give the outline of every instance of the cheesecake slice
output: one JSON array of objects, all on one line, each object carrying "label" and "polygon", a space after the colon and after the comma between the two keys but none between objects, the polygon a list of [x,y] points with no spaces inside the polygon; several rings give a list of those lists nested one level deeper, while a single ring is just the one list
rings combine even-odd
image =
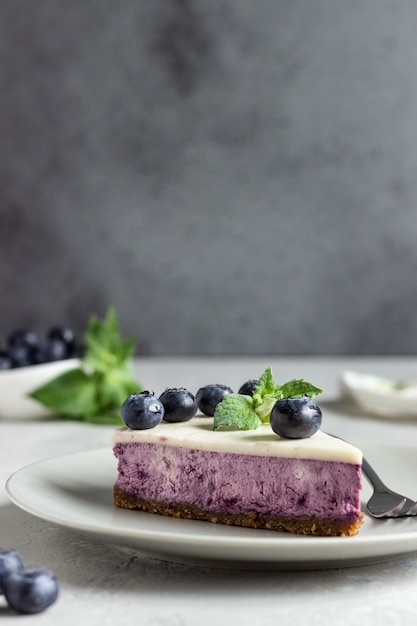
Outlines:
[{"label": "cheesecake slice", "polygon": [[255,430],[213,431],[213,419],[197,415],[188,422],[168,423],[161,422],[156,428],[145,430],[134,430],[124,427],[114,430],[113,450],[118,462],[118,474],[114,489],[114,502],[116,506],[176,517],[308,535],[327,536],[348,536],[356,534],[362,522],[360,503],[362,452],[349,444],[319,431],[311,437],[303,439],[282,439],[272,432],[270,425],[264,423]]}]

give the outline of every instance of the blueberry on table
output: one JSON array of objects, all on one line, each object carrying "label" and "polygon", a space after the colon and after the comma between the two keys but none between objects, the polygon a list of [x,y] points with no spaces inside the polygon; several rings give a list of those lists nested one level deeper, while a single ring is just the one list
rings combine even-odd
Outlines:
[{"label": "blueberry on table", "polygon": [[281,437],[290,439],[309,438],[318,431],[321,425],[322,414],[320,409],[314,400],[306,395],[299,397],[290,397],[277,400],[270,414],[270,424],[274,432]]},{"label": "blueberry on table", "polygon": [[190,420],[197,413],[197,403],[193,394],[185,388],[168,388],[158,397],[164,407],[164,421],[172,423],[177,422],[182,422]]},{"label": "blueberry on table", "polygon": [[238,394],[252,396],[254,391],[257,386],[259,381],[256,379],[251,379],[243,383],[243,384],[239,389]]},{"label": "blueberry on table", "polygon": [[227,394],[233,393],[233,390],[228,386],[220,384],[211,384],[200,388],[197,392],[196,397],[197,405],[200,411],[204,414],[211,417],[213,416],[217,405],[220,403]]},{"label": "blueberry on table", "polygon": [[20,613],[31,614],[39,613],[47,608],[57,600],[59,589],[56,577],[50,571],[40,568],[34,568],[32,569],[24,569],[11,572],[4,580],[4,593],[7,601],[11,608]]},{"label": "blueberry on table", "polygon": [[123,403],[121,409],[121,417],[126,426],[134,430],[143,430],[155,427],[162,421],[165,412],[163,404],[155,395],[152,391],[143,391],[143,392],[131,394]]},{"label": "blueberry on table", "polygon": [[4,549],[0,549],[0,594],[4,589],[4,582],[7,576],[13,572],[20,571],[24,569],[24,565],[21,558],[19,554],[16,550],[12,549],[8,550]]}]

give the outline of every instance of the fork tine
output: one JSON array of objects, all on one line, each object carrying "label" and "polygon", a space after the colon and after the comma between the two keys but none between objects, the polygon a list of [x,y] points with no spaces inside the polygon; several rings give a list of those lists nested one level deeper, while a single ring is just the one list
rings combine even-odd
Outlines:
[{"label": "fork tine", "polygon": [[402,511],[402,515],[409,516],[416,516],[417,514],[417,503],[414,503],[412,506],[407,509]]},{"label": "fork tine", "polygon": [[392,510],[384,515],[387,517],[403,517],[409,514],[409,510],[407,507],[407,499],[405,499],[404,502],[398,505]]},{"label": "fork tine", "polygon": [[388,515],[390,517],[400,517],[413,516],[417,516],[417,502],[409,498],[405,498],[405,502],[401,505],[397,506],[394,510],[389,512]]}]

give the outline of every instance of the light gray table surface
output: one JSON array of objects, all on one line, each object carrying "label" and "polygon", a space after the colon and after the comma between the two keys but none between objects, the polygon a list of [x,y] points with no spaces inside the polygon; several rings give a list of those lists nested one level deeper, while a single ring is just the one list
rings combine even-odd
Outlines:
[{"label": "light gray table surface", "polygon": [[[214,568],[163,561],[142,555],[135,549],[123,548],[87,537],[72,529],[65,528],[31,515],[11,503],[4,487],[8,477],[21,468],[43,459],[79,451],[108,447],[111,456],[112,427],[56,420],[2,419],[0,425],[0,547],[18,549],[26,563],[51,569],[60,580],[59,600],[45,612],[35,616],[15,616],[0,597],[0,624],[74,625],[79,624],[132,624],[144,626],[180,626],[224,624],[237,624],[241,626],[305,624],[311,626],[333,624],[404,624],[413,622],[417,613],[417,557],[413,554],[377,564],[314,571],[259,571]],[[339,378],[343,370],[352,369],[396,378],[417,377],[417,358],[392,358],[262,357],[253,358],[141,358],[134,361],[138,378],[145,387],[160,393],[167,387],[184,386],[195,392],[201,385],[221,381],[237,389],[246,379],[258,377],[267,365],[271,365],[278,383],[296,377],[304,378],[325,389],[320,403],[323,410],[323,425],[330,431],[355,440],[413,446],[417,446],[417,420],[392,420],[367,416],[340,401]]]}]

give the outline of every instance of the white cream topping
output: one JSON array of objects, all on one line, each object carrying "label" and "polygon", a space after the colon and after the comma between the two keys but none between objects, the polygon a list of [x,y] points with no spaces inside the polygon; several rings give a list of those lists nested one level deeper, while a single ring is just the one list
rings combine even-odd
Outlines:
[{"label": "white cream topping", "polygon": [[304,439],[281,439],[272,430],[269,424],[263,424],[255,430],[243,431],[213,431],[213,419],[198,415],[187,422],[171,424],[162,422],[154,428],[146,430],[132,430],[126,427],[117,428],[114,432],[113,443],[148,443],[230,453],[291,458],[304,458],[356,464],[362,464],[362,454],[359,449],[343,441],[330,436],[320,431],[311,437]]}]

